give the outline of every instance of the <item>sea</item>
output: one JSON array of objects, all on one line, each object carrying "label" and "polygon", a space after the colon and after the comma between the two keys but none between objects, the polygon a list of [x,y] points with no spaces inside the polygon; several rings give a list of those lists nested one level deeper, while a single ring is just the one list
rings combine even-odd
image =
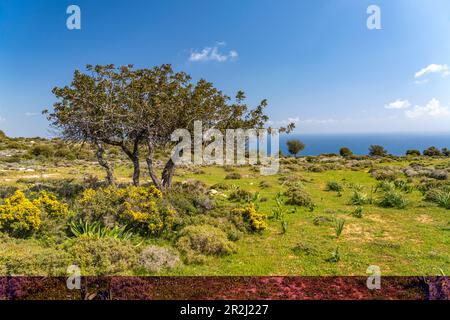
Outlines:
[{"label": "sea", "polygon": [[280,136],[280,148],[285,155],[288,154],[286,142],[291,139],[300,139],[305,145],[305,149],[299,154],[313,156],[323,154],[339,153],[340,147],[348,147],[357,155],[367,155],[370,145],[382,145],[391,155],[405,155],[405,152],[410,149],[416,149],[422,151],[431,146],[441,149],[445,147],[450,149],[450,133],[383,133],[371,134],[365,133],[363,134],[292,134]]}]

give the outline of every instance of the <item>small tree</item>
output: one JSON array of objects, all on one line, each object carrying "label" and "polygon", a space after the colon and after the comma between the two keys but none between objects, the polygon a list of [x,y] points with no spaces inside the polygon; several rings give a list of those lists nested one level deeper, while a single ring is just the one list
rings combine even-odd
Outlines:
[{"label": "small tree", "polygon": [[447,157],[449,157],[450,155],[450,150],[447,148],[443,148],[442,150],[442,154]]},{"label": "small tree", "polygon": [[353,153],[350,149],[346,147],[342,147],[339,152],[342,157],[349,157],[353,155]]},{"label": "small tree", "polygon": [[294,139],[292,140],[288,140],[287,143],[288,150],[291,155],[295,156],[305,148],[305,144],[299,140],[298,139]]},{"label": "small tree", "polygon": [[442,156],[442,154],[440,150],[434,146],[432,146],[425,150],[424,150],[423,154],[426,156],[432,157],[435,156]]},{"label": "small tree", "polygon": [[0,141],[5,140],[7,137],[5,133],[1,130],[0,131]]},{"label": "small tree", "polygon": [[385,150],[383,146],[377,145],[371,145],[369,148],[369,155],[372,156],[376,156],[383,157],[387,155],[387,151]]},{"label": "small tree", "polygon": [[410,150],[407,150],[406,153],[407,156],[420,156],[421,154],[422,153],[418,150],[414,149]]}]

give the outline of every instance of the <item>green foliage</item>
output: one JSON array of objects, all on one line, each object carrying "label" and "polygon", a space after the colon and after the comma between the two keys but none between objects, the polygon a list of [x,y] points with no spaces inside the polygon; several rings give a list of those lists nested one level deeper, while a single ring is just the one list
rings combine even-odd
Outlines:
[{"label": "green foliage", "polygon": [[131,242],[111,237],[91,238],[93,237],[79,237],[67,242],[66,249],[71,257],[72,263],[80,267],[83,275],[117,275],[128,274],[134,270],[138,265],[138,257],[137,248]]},{"label": "green foliage", "polygon": [[281,224],[282,230],[282,234],[286,234],[288,229],[288,222],[286,221],[282,221]]},{"label": "green foliage", "polygon": [[369,155],[371,156],[375,156],[382,157],[387,156],[387,151],[382,146],[378,145],[371,145],[369,148]]},{"label": "green foliage", "polygon": [[414,149],[410,150],[407,150],[406,153],[407,156],[420,156],[421,154],[422,153],[418,150]]},{"label": "green foliage", "polygon": [[394,208],[403,209],[407,207],[409,203],[409,201],[401,194],[394,190],[388,190],[390,191],[385,191],[378,203],[381,207],[390,208]]},{"label": "green foliage", "polygon": [[71,233],[76,237],[81,237],[97,239],[109,237],[119,239],[129,239],[132,237],[132,233],[131,233],[126,230],[126,226],[122,227],[115,226],[114,228],[109,228],[104,226],[98,221],[90,223],[85,222],[81,221],[75,222],[71,222],[69,226]]},{"label": "green foliage", "polygon": [[345,224],[345,220],[343,219],[335,219],[335,232],[336,238],[339,238],[342,233],[344,229]]},{"label": "green foliage", "polygon": [[338,182],[334,181],[331,181],[327,182],[327,190],[329,191],[342,192],[344,188],[343,189],[343,185]]},{"label": "green foliage", "polygon": [[426,156],[431,157],[438,156],[442,156],[442,154],[440,150],[434,146],[432,146],[423,151],[423,155]]},{"label": "green foliage", "polygon": [[3,141],[7,139],[7,137],[5,133],[1,130],[0,131],[0,141]]},{"label": "green foliage", "polygon": [[39,157],[50,158],[54,156],[54,150],[50,145],[46,144],[36,144],[38,145],[35,145],[29,150],[29,154],[35,157]]},{"label": "green foliage", "polygon": [[301,187],[297,185],[293,185],[295,186],[290,186],[286,192],[284,194],[288,199],[287,198],[286,204],[305,207],[309,209],[311,211],[313,211],[315,207],[315,204],[312,199],[308,192],[307,192]]},{"label": "green foliage", "polygon": [[353,155],[353,153],[350,149],[346,147],[342,147],[339,152],[342,157],[349,157]]},{"label": "green foliage", "polygon": [[363,208],[361,207],[356,207],[358,208],[354,208],[356,209],[352,211],[351,215],[356,218],[362,218],[363,216]]},{"label": "green foliage", "polygon": [[289,153],[295,156],[296,155],[303,150],[304,150],[305,146],[305,144],[299,140],[297,139],[292,139],[294,140],[289,140],[286,142],[288,149]]},{"label": "green foliage", "polygon": [[12,239],[5,237],[0,237],[0,276],[10,275],[11,276],[66,276],[67,267],[71,264],[70,255],[64,250],[58,247],[45,247],[33,240]]},{"label": "green foliage", "polygon": [[372,201],[371,200],[365,192],[355,190],[352,195],[350,199],[350,204],[354,205],[359,206],[363,205],[368,204]]},{"label": "green foliage", "polygon": [[97,222],[106,227],[112,228],[116,225],[122,227],[127,226],[130,230],[143,235],[158,236],[172,228],[176,214],[175,210],[165,202],[160,191],[153,186],[147,187],[136,187],[132,186],[124,188],[111,187],[101,188],[97,190],[89,189],[84,191],[82,196],[76,203],[77,211],[76,220],[81,220],[89,224]]},{"label": "green foliage", "polygon": [[425,200],[433,202],[446,209],[450,209],[450,190],[448,189],[442,188],[444,189],[434,188],[436,189],[431,189],[425,193]]},{"label": "green foliage", "polygon": [[181,253],[182,253],[186,263],[201,263],[205,262],[207,256],[222,256],[231,254],[236,251],[235,244],[228,240],[227,236],[221,229],[208,225],[196,225],[194,226],[188,226],[183,228],[177,241],[176,246]]},{"label": "green foliage", "polygon": [[239,202],[243,202],[248,203],[252,201],[254,199],[255,195],[252,193],[248,191],[238,188],[238,189],[231,192],[228,198],[229,198],[230,201]]},{"label": "green foliage", "polygon": [[335,247],[337,248],[332,252],[331,257],[325,260],[328,262],[336,263],[340,261],[341,257],[339,250],[339,247]]},{"label": "green foliage", "polygon": [[283,203],[280,192],[275,199],[276,204],[274,209],[272,211],[272,216],[274,220],[283,220],[285,215],[286,209]]},{"label": "green foliage", "polygon": [[242,178],[241,174],[236,172],[232,172],[232,173],[227,174],[225,178],[225,179],[230,180],[238,180]]}]

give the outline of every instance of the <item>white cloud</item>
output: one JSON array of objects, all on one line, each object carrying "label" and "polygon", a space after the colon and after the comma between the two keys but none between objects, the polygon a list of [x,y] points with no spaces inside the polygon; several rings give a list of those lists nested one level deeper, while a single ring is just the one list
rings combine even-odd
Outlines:
[{"label": "white cloud", "polygon": [[450,75],[450,71],[448,66],[446,64],[444,65],[435,64],[431,64],[426,67],[417,72],[416,71],[415,78],[417,79],[427,74],[434,73],[438,73],[442,75],[444,77]]},{"label": "white cloud", "polygon": [[25,116],[36,116],[40,114],[41,113],[35,112],[27,112],[26,111]]},{"label": "white cloud", "polygon": [[405,113],[406,117],[413,119],[415,119],[426,116],[435,117],[441,117],[450,115],[450,109],[446,106],[441,105],[440,101],[435,98],[431,99],[426,106],[416,106],[411,110],[406,110]]},{"label": "white cloud", "polygon": [[190,56],[189,59],[190,62],[199,62],[210,61],[225,62],[229,60],[235,60],[238,56],[238,51],[232,50],[227,53],[220,53],[219,47],[225,46],[227,44],[224,42],[217,42],[215,46],[211,47],[206,47],[199,51],[193,51]]},{"label": "white cloud", "polygon": [[410,107],[411,105],[409,101],[408,100],[404,100],[398,99],[396,101],[392,102],[385,106],[386,109],[405,109]]},{"label": "white cloud", "polygon": [[0,123],[3,122],[5,122],[7,120],[1,116],[0,117]]}]

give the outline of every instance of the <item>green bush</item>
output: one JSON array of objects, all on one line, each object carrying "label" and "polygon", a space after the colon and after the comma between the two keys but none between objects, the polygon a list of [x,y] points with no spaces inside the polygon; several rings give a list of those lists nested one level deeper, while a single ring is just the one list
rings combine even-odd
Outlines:
[{"label": "green bush", "polygon": [[207,256],[221,256],[228,255],[236,251],[236,248],[233,242],[229,241],[226,234],[218,228],[208,225],[196,225],[186,227],[180,232],[180,236],[176,242],[176,246],[181,253],[182,253],[186,263],[203,263]]},{"label": "green bush", "polygon": [[407,156],[420,156],[421,154],[422,153],[418,150],[412,149],[414,150],[407,150],[406,153]]},{"label": "green bush", "polygon": [[76,265],[80,267],[83,275],[114,275],[131,274],[134,269],[138,266],[138,254],[135,246],[129,241],[112,238],[100,238],[98,239],[82,237],[71,240],[66,243],[66,249],[70,255],[72,264]]},{"label": "green bush", "polygon": [[378,145],[371,145],[369,148],[369,155],[371,156],[375,156],[382,157],[387,156],[387,151],[382,146]]},{"label": "green bush", "polygon": [[350,203],[353,205],[361,206],[362,205],[367,204],[371,202],[370,198],[364,192],[355,190],[352,195],[350,199]]},{"label": "green bush", "polygon": [[342,157],[349,157],[353,155],[353,153],[350,149],[346,147],[342,147],[339,152]]},{"label": "green bush", "polygon": [[232,172],[232,173],[227,174],[225,178],[225,179],[230,180],[238,180],[242,178],[241,174],[236,172]]},{"label": "green bush", "polygon": [[442,154],[440,150],[434,146],[433,146],[423,151],[423,155],[426,156],[431,157],[438,156],[442,156]]},{"label": "green bush", "polygon": [[285,204],[292,205],[306,207],[312,210],[315,208],[315,204],[312,199],[308,192],[307,192],[302,188],[298,186],[292,186],[288,188],[288,190],[283,194],[288,198]]},{"label": "green bush", "polygon": [[327,183],[327,190],[329,191],[342,192],[343,190],[343,186],[339,183],[335,181],[330,181],[328,182]]},{"label": "green bush", "polygon": [[40,156],[46,158],[50,158],[54,156],[54,150],[50,145],[44,144],[37,144],[39,145],[35,145],[29,150],[29,154],[33,156],[38,157]]},{"label": "green bush", "polygon": [[0,237],[0,275],[23,276],[66,276],[67,267],[71,264],[70,257],[65,251],[58,247],[52,248],[48,247],[44,247],[32,240],[18,240],[5,237]]},{"label": "green bush", "polygon": [[435,188],[437,189],[432,189],[426,192],[425,195],[425,200],[433,202],[446,209],[450,209],[450,190],[440,189]]},{"label": "green bush", "polygon": [[239,202],[251,202],[254,197],[254,194],[250,192],[239,188],[240,189],[234,190],[234,191],[230,193],[229,197],[228,197],[230,201]]},{"label": "green bush", "polygon": [[404,198],[404,196],[394,190],[384,192],[382,197],[378,202],[381,207],[392,208],[404,209],[409,204],[408,200]]}]

